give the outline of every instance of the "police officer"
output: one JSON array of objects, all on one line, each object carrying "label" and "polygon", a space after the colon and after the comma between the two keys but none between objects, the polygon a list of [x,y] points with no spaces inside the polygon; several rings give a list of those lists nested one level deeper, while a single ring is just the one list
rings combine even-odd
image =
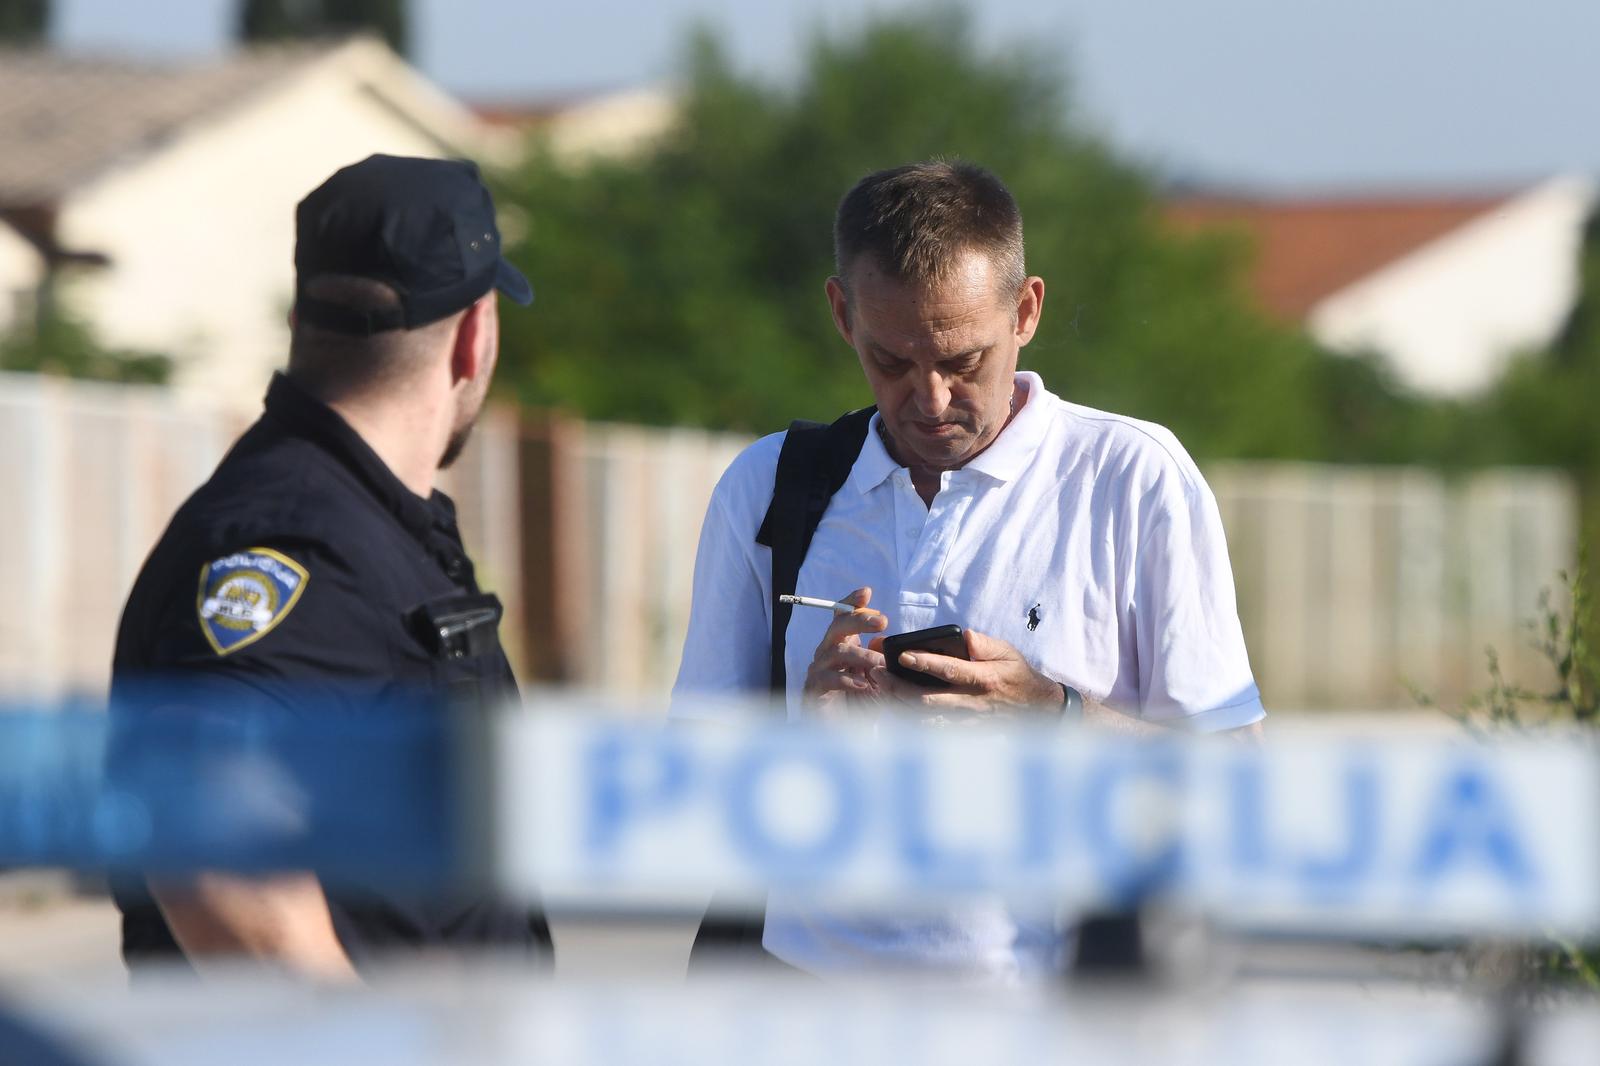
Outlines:
[{"label": "police officer", "polygon": [[[515,693],[515,682],[496,638],[499,601],[481,594],[458,532],[451,500],[433,488],[437,472],[457,457],[484,402],[498,349],[497,291],[522,305],[533,299],[528,281],[504,259],[491,196],[470,162],[375,156],[336,172],[297,207],[296,295],[287,372],[271,381],[262,415],[176,515],[138,577],[121,620],[113,671],[113,698],[156,678],[184,681],[213,714],[266,701],[288,706],[321,686],[380,702],[388,693],[421,691],[482,702]],[[367,894],[348,899],[307,872],[246,877],[215,872],[118,888],[125,958],[131,967],[152,959],[256,958],[317,977],[354,976],[369,959],[401,948],[486,947],[548,956],[550,937],[542,917],[486,899],[425,902]]]}]

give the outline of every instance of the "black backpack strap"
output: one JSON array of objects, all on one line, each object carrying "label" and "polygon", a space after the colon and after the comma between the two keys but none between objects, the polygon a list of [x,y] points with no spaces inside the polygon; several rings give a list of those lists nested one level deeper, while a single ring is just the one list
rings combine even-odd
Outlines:
[{"label": "black backpack strap", "polygon": [[798,575],[815,532],[834,494],[844,485],[861,450],[875,406],[848,413],[828,425],[800,420],[792,423],[781,450],[774,481],[773,497],[755,539],[771,549],[772,611],[770,689],[781,694],[786,686],[785,637],[792,611],[791,605],[779,602],[778,596],[795,592]]},{"label": "black backpack strap", "polygon": [[[785,690],[785,635],[793,607],[779,602],[777,596],[794,592],[799,570],[831,498],[844,484],[860,452],[874,407],[848,413],[829,425],[801,420],[792,423],[782,448],[774,480],[774,495],[755,539],[772,550],[772,584],[771,691],[780,694]],[[691,949],[689,974],[701,974],[730,955],[757,960],[768,968],[793,970],[763,950],[764,918],[730,911],[714,896]]]}]

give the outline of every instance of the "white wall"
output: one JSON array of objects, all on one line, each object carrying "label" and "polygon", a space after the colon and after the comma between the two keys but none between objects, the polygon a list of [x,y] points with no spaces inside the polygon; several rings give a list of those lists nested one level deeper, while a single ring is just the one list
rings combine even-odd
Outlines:
[{"label": "white wall", "polygon": [[232,410],[256,411],[272,370],[284,364],[287,342],[286,316],[292,299],[294,216],[296,202],[336,169],[374,152],[437,156],[450,150],[376,97],[347,65],[324,63],[305,71],[266,98],[224,116],[136,166],[107,176],[68,201],[59,220],[61,238],[67,246],[105,251],[112,259],[111,268],[74,279],[66,295],[111,344],[170,353],[181,361],[174,382],[185,399]]},{"label": "white wall", "polygon": [[15,323],[19,299],[31,301],[39,283],[43,270],[43,262],[33,245],[5,224],[0,222],[0,334],[10,329]]},{"label": "white wall", "polygon": [[1468,395],[1490,387],[1511,355],[1548,344],[1563,323],[1576,295],[1579,248],[1583,223],[1597,201],[1595,183],[1583,178],[1562,176],[1542,184],[1321,302],[1309,316],[1310,331],[1325,345],[1341,351],[1373,350],[1383,354],[1406,386],[1434,395]]}]

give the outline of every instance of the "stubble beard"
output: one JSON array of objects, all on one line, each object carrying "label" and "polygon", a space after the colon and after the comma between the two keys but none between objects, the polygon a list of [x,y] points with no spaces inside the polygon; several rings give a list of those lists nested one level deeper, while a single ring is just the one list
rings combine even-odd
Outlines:
[{"label": "stubble beard", "polygon": [[475,419],[463,427],[453,432],[448,440],[444,451],[437,466],[441,470],[449,469],[461,455],[470,439],[476,421]]},{"label": "stubble beard", "polygon": [[438,469],[442,470],[449,469],[461,455],[469,442],[477,421],[482,412],[484,404],[481,398],[474,410],[463,418],[458,418],[458,425],[452,430],[438,464]]}]

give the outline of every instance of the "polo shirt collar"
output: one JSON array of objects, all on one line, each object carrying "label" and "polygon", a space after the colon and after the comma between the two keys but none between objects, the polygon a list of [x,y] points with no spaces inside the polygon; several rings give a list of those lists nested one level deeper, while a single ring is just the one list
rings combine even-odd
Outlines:
[{"label": "polo shirt collar", "polygon": [[1025,395],[1022,406],[993,443],[966,465],[966,469],[976,471],[998,481],[1009,482],[1021,475],[1031,462],[1049,430],[1054,397],[1046,390],[1039,374],[1024,371],[1017,373],[1015,381],[1024,387]]},{"label": "polo shirt collar", "polygon": [[268,415],[292,432],[320,446],[354,474],[381,504],[392,513],[414,535],[422,537],[431,529],[447,520],[453,525],[453,508],[447,496],[437,491],[425,500],[405,486],[361,436],[333,409],[312,396],[282,373],[274,374],[265,398],[265,408]]},{"label": "polo shirt collar", "polygon": [[[1025,387],[1026,397],[1023,405],[993,443],[964,467],[1005,483],[1013,480],[1024,471],[1043,442],[1050,425],[1050,409],[1055,398],[1047,390],[1038,374],[1025,371],[1016,373],[1015,381]],[[882,413],[875,413],[869,424],[867,437],[852,469],[849,482],[858,493],[866,494],[903,468],[889,455],[880,430]]]},{"label": "polo shirt collar", "polygon": [[882,412],[874,412],[870,420],[865,440],[851,471],[849,483],[859,493],[864,495],[902,469],[888,453],[881,432]]}]

